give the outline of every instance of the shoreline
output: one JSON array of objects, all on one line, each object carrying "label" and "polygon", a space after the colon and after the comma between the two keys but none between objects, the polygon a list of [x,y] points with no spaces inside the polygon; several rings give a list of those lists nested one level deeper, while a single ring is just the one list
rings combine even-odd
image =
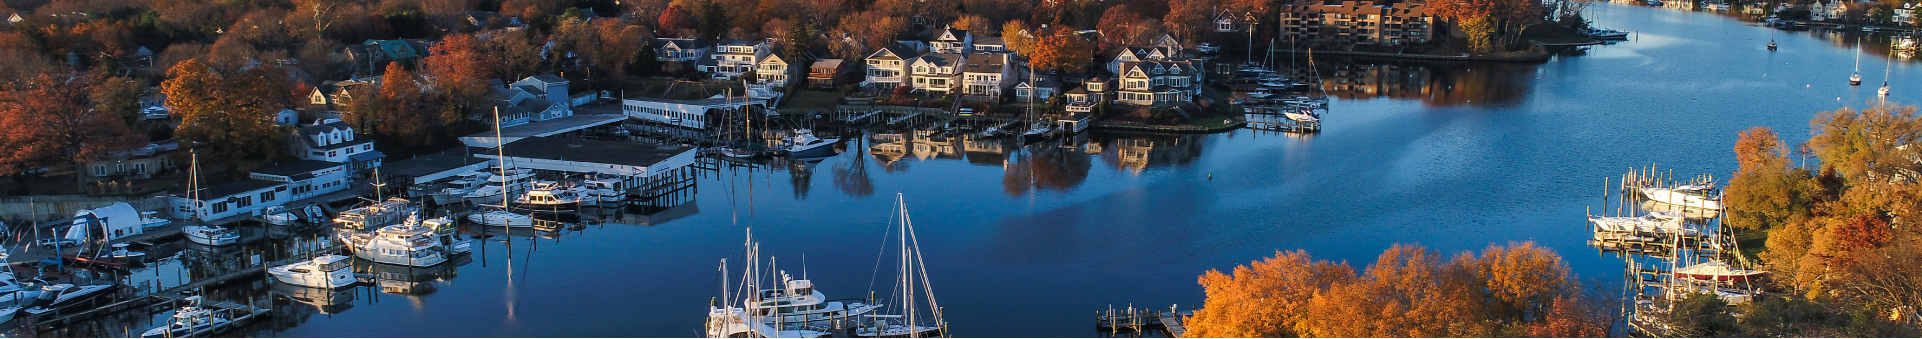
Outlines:
[{"label": "shoreline", "polygon": [[[1534,63],[1547,62],[1554,53],[1527,51],[1516,54],[1476,55],[1471,54],[1453,55],[1438,55],[1416,54],[1337,51],[1314,51],[1313,54],[1332,56],[1365,57],[1370,58],[1423,60],[1456,61],[1507,62],[1521,62]],[[1298,54],[1309,55],[1309,50],[1277,50],[1276,53]],[[1550,47],[1577,46],[1582,45],[1546,45]],[[1597,41],[1584,45],[1601,44]]]}]

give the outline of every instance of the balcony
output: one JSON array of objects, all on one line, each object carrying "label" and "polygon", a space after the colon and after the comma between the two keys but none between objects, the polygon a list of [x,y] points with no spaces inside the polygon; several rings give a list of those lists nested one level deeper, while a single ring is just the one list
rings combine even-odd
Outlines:
[{"label": "balcony", "polygon": [[1090,102],[1072,102],[1066,105],[1066,112],[1077,113],[1090,113],[1096,105],[1094,102],[1088,101]]}]

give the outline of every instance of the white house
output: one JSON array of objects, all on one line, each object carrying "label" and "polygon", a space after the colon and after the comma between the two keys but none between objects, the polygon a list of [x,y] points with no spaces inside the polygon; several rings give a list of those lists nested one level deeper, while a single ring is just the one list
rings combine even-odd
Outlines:
[{"label": "white house", "polygon": [[789,62],[777,54],[770,54],[757,63],[757,67],[756,76],[761,84],[774,87],[786,87],[790,80],[796,76],[796,70],[801,69],[798,67],[792,67]]},{"label": "white house", "polygon": [[1037,102],[1044,102],[1053,98],[1055,94],[1059,91],[1060,84],[1044,74],[1043,76],[1032,76],[1028,79],[1020,82],[1015,85],[1015,93],[1017,100]]},{"label": "white house", "polygon": [[540,121],[569,116],[573,113],[569,103],[568,90],[568,81],[557,76],[545,74],[528,77],[510,84],[504,84],[494,79],[493,93],[484,102],[469,113],[469,118],[489,124],[495,123],[495,113],[499,114],[499,123],[501,127],[509,127],[536,121]]},{"label": "white house", "polygon": [[665,38],[656,38],[656,49],[655,57],[657,61],[666,62],[688,62],[697,61],[707,56],[712,48],[705,40],[699,39]]},{"label": "white house", "polygon": [[966,60],[963,55],[951,53],[931,53],[914,59],[911,63],[911,76],[913,80],[913,87],[917,90],[946,94],[952,92],[959,84],[963,64]]},{"label": "white house", "polygon": [[295,133],[296,141],[288,143],[297,159],[347,164],[351,172],[379,167],[384,159],[384,154],[373,149],[374,141],[370,139],[360,139],[352,127],[337,119],[325,119],[308,126],[299,127]]},{"label": "white house", "polygon": [[882,48],[866,57],[865,83],[884,89],[891,89],[902,86],[908,80],[910,63],[920,55],[917,51],[897,46],[890,46]]},{"label": "white house", "polygon": [[711,55],[712,64],[703,63],[699,66],[701,71],[712,74],[714,78],[725,79],[733,79],[754,70],[761,59],[769,55],[770,49],[766,41],[756,40],[731,40],[717,45]]},{"label": "white house", "polygon": [[1014,84],[1014,69],[1011,62],[1010,54],[998,53],[982,53],[967,56],[962,72],[964,94],[994,97],[999,97],[1004,89]]},{"label": "white house", "polygon": [[954,29],[950,27],[942,29],[938,32],[936,38],[932,43],[931,53],[944,53],[967,54],[973,51],[974,37],[966,30]]},{"label": "white house", "polygon": [[1893,9],[1891,19],[1896,24],[1906,26],[1914,24],[1914,9],[1915,3],[1905,3],[1900,6]]}]

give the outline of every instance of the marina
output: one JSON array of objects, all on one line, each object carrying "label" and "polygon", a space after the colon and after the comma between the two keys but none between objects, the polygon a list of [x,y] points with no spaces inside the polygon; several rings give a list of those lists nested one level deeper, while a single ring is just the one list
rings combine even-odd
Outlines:
[{"label": "marina", "polygon": [[[1530,240],[1559,251],[1582,277],[1634,284],[1635,307],[1656,315],[1669,294],[1693,289],[1726,292],[1729,301],[1752,297],[1734,284],[1759,276],[1740,256],[1711,199],[1722,182],[1641,169],[1625,177],[1623,164],[1660,162],[1677,173],[1732,173],[1734,133],[1753,125],[1773,126],[1789,140],[1806,139],[1810,114],[1880,98],[1875,87],[1843,84],[1859,49],[1867,63],[1888,63],[1889,100],[1912,100],[1916,69],[1877,37],[1819,29],[1785,34],[1708,14],[1600,4],[1598,25],[1635,33],[1625,41],[1584,47],[1541,64],[1479,64],[1318,56],[1311,72],[1280,67],[1272,72],[1326,94],[1270,94],[1213,134],[1181,130],[1142,134],[1125,124],[1082,117],[1039,119],[964,116],[947,109],[843,104],[819,115],[779,108],[741,123],[584,119],[596,127],[555,133],[477,134],[463,140],[507,147],[449,151],[431,165],[382,167],[381,182],[308,199],[288,199],[271,213],[157,225],[138,234],[40,248],[33,243],[66,234],[73,220],[42,215],[36,228],[10,217],[16,271],[54,283],[113,286],[113,296],[2,325],[10,337],[132,337],[185,321],[183,327],[251,337],[358,337],[372,327],[394,337],[704,336],[715,321],[743,324],[737,333],[812,334],[849,337],[919,333],[969,337],[1181,336],[1189,309],[1113,305],[1201,305],[1195,275],[1297,248],[1349,263],[1365,263],[1393,243],[1419,243],[1444,253],[1478,250],[1491,243]],[[377,232],[407,221],[389,235],[434,238],[441,261],[394,265],[354,256],[338,230]],[[297,287],[269,271],[302,262],[325,272],[351,271],[351,284]],[[822,313],[749,316],[745,292],[823,305]],[[219,226],[231,232],[231,244],[196,245],[183,226]],[[898,197],[912,202],[919,240],[903,249]],[[466,195],[505,173],[497,194]],[[751,227],[761,250],[741,251],[743,234]],[[743,289],[743,263],[758,270],[754,288]],[[1761,47],[1771,38],[1781,45],[1776,55]]]}]

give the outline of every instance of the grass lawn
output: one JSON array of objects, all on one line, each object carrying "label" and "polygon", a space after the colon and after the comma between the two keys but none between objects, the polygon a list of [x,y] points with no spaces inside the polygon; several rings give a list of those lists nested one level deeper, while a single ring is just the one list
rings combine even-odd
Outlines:
[{"label": "grass lawn", "polygon": [[833,111],[843,97],[839,92],[800,90],[789,95],[784,101],[782,109],[787,111],[808,112],[826,112]]}]

